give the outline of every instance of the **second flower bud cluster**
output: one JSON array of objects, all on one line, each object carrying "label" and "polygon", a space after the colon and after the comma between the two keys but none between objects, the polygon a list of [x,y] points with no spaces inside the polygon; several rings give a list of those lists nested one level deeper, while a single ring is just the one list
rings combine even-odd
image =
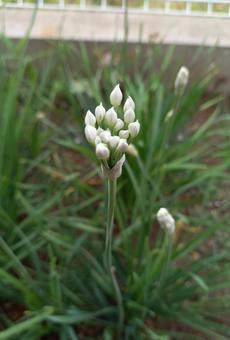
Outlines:
[{"label": "second flower bud cluster", "polygon": [[118,84],[111,93],[110,96],[110,101],[112,106],[107,112],[102,103],[96,107],[94,115],[91,111],[87,111],[85,118],[85,136],[89,143],[95,146],[96,154],[99,159],[106,162],[110,168],[113,167],[126,152],[135,155],[137,152],[135,148],[130,142],[132,139],[138,135],[140,128],[140,124],[135,118],[135,104],[132,98],[128,97],[123,107],[122,117],[120,119],[115,109],[121,104],[123,95]]}]

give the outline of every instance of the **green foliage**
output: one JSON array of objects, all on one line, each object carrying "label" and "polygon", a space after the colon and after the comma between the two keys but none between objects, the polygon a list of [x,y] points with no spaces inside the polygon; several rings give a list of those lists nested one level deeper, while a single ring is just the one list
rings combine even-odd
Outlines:
[{"label": "green foliage", "polygon": [[[101,101],[108,106],[108,95],[115,84],[120,82],[125,91],[135,99],[137,115],[142,127],[137,144],[139,155],[137,159],[129,158],[118,185],[113,251],[116,274],[123,297],[125,320],[122,339],[229,339],[230,329],[226,320],[230,302],[229,297],[230,280],[228,232],[229,220],[229,206],[226,191],[230,161],[229,154],[229,140],[230,123],[229,114],[223,114],[218,92],[205,100],[207,87],[215,73],[209,69],[197,79],[191,80],[184,96],[178,102],[174,96],[171,63],[173,59],[173,48],[169,48],[162,58],[162,50],[154,46],[147,48],[140,44],[132,49],[132,62],[126,45],[112,45],[107,54],[91,49],[91,58],[86,45],[67,45],[61,43],[36,57],[26,54],[26,41],[14,45],[5,39],[5,52],[1,60],[0,92],[2,107],[0,118],[0,211],[1,223],[0,246],[0,329],[0,339],[40,339],[49,333],[61,339],[114,339],[117,333],[118,310],[111,281],[103,265],[102,256],[104,249],[105,219],[105,196],[93,150],[82,139],[83,111],[92,109]],[[155,215],[160,206],[168,207],[177,220],[177,230],[172,246],[155,221]],[[188,66],[191,72],[198,61],[196,55]],[[97,51],[100,64],[97,68],[93,61]],[[168,113],[174,106],[174,114],[170,119]],[[12,307],[18,316],[14,319],[12,315]],[[45,65],[37,67],[45,60]]]}]

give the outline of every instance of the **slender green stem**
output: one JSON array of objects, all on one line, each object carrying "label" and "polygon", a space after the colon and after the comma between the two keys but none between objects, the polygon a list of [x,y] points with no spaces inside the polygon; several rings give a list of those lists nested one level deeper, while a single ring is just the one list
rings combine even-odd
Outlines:
[{"label": "slender green stem", "polygon": [[162,284],[167,277],[170,270],[172,254],[172,243],[173,241],[171,235],[168,235],[166,232],[165,238],[166,236],[164,248],[166,250],[166,254],[165,261],[163,265],[163,266],[160,279],[160,285]]},{"label": "slender green stem", "polygon": [[112,264],[112,240],[113,232],[114,216],[114,212],[116,200],[116,179],[114,180],[108,180],[108,196],[107,217],[106,235],[105,246],[105,261],[108,272],[110,272]]},{"label": "slender green stem", "polygon": [[119,313],[119,338],[120,338],[124,322],[124,311],[123,306],[122,297],[119,285],[116,278],[115,272],[115,268],[112,263],[112,239],[113,235],[114,217],[114,212],[116,200],[116,189],[117,179],[113,180],[108,180],[108,195],[107,218],[106,235],[105,246],[105,257],[104,257],[106,269],[111,279],[116,297]]},{"label": "slender green stem", "polygon": [[122,332],[124,321],[124,313],[122,297],[121,291],[117,280],[116,277],[116,270],[114,266],[112,266],[111,269],[111,276],[114,288],[114,289],[116,296],[119,313],[119,332],[118,334],[120,339]]}]

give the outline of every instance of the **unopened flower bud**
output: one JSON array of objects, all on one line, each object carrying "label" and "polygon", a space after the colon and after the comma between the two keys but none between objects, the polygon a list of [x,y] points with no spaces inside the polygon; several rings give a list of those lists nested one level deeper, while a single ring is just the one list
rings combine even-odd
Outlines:
[{"label": "unopened flower bud", "polygon": [[118,118],[116,123],[114,127],[115,131],[118,131],[124,127],[124,123],[122,119]]},{"label": "unopened flower bud", "polygon": [[95,116],[93,114],[90,110],[88,110],[85,117],[85,125],[88,125],[95,126],[96,120]]},{"label": "unopened flower bud", "polygon": [[126,152],[131,155],[135,157],[139,156],[138,155],[138,152],[136,148],[133,144],[129,144],[127,149]]},{"label": "unopened flower bud", "polygon": [[119,135],[120,138],[127,139],[129,136],[129,131],[127,130],[120,130]]},{"label": "unopened flower bud", "polygon": [[110,152],[108,148],[105,144],[101,143],[100,143],[96,145],[96,154],[99,159],[103,160],[107,160],[109,158]]},{"label": "unopened flower bud", "polygon": [[187,67],[183,66],[184,67],[181,67],[177,74],[175,82],[175,93],[178,95],[182,95],[188,83],[189,77],[189,71]]},{"label": "unopened flower bud", "polygon": [[135,118],[135,114],[133,110],[134,109],[129,108],[124,114],[124,121],[129,124],[130,123],[134,122]]},{"label": "unopened flower bud", "polygon": [[173,109],[168,112],[167,113],[165,117],[165,122],[168,122],[174,114],[174,110]]},{"label": "unopened flower bud", "polygon": [[98,136],[96,136],[95,141],[95,145],[96,145],[102,142],[100,137]]},{"label": "unopened flower bud", "polygon": [[45,113],[40,111],[36,113],[36,116],[37,120],[41,120],[41,121],[45,119],[46,117]]},{"label": "unopened flower bud", "polygon": [[134,110],[135,108],[135,104],[132,98],[131,97],[130,95],[125,102],[124,106],[123,110],[124,108],[124,112],[125,112],[130,109]]},{"label": "unopened flower bud", "polygon": [[105,114],[105,120],[109,127],[113,127],[116,124],[117,120],[117,114],[115,110],[113,109],[115,108],[110,108]]},{"label": "unopened flower bud", "polygon": [[97,131],[97,135],[100,136],[100,134],[104,131],[106,131],[100,127],[98,127]]},{"label": "unopened flower bud", "polygon": [[106,110],[105,109],[102,104],[101,102],[100,105],[96,107],[95,112],[96,119],[98,123],[102,122],[102,121],[104,118]]},{"label": "unopened flower bud", "polygon": [[115,149],[117,146],[120,140],[120,137],[118,136],[111,136],[109,140],[109,144],[111,148]]},{"label": "unopened flower bud", "polygon": [[120,105],[122,100],[122,93],[120,89],[120,85],[118,84],[113,90],[110,95],[110,101],[112,105],[112,106],[116,107]]},{"label": "unopened flower bud", "polygon": [[171,214],[169,213],[167,209],[163,208],[160,208],[157,214],[157,219],[162,229],[166,231],[169,235],[172,235],[174,233],[175,229],[175,221]]},{"label": "unopened flower bud", "polygon": [[96,128],[90,125],[86,125],[85,130],[85,135],[87,140],[90,144],[94,144],[95,142],[95,140],[97,136],[97,132]]},{"label": "unopened flower bud", "polygon": [[125,153],[128,147],[128,143],[127,143],[126,139],[120,139],[120,140],[116,149],[117,152],[121,153]]},{"label": "unopened flower bud", "polygon": [[103,141],[101,142],[107,143],[109,142],[111,135],[110,131],[106,130],[106,131],[101,132],[100,135],[99,134],[101,140]]},{"label": "unopened flower bud", "polygon": [[130,133],[130,136],[134,138],[135,137],[137,136],[140,130],[140,124],[137,120],[136,122],[133,122],[128,125],[128,129]]}]

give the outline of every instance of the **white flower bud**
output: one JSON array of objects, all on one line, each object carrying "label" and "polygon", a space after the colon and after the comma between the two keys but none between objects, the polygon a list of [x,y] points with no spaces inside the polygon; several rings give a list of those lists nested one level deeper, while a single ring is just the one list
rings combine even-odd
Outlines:
[{"label": "white flower bud", "polygon": [[89,110],[88,110],[85,117],[85,125],[88,125],[95,126],[96,122],[96,119],[92,112]]},{"label": "white flower bud", "polygon": [[129,124],[130,123],[134,122],[135,118],[135,114],[133,110],[134,109],[129,108],[124,114],[124,121]]},{"label": "white flower bud", "polygon": [[128,129],[130,133],[130,136],[134,138],[135,137],[137,136],[140,130],[140,124],[137,120],[136,122],[133,122],[128,125]]},{"label": "white flower bud", "polygon": [[126,139],[120,139],[120,140],[116,149],[117,152],[121,153],[125,153],[128,147],[128,143],[127,143]]},{"label": "white flower bud", "polygon": [[99,138],[103,141],[101,142],[108,143],[109,141],[111,136],[111,132],[107,130],[102,132],[101,132],[99,136],[101,137]]},{"label": "white flower bud", "polygon": [[96,145],[102,142],[100,137],[98,136],[96,136],[95,141],[95,145]]},{"label": "white flower bud", "polygon": [[163,208],[160,208],[157,214],[157,219],[162,229],[166,231],[169,235],[172,235],[174,233],[175,229],[175,221],[171,214],[169,213],[167,209]]},{"label": "white flower bud", "polygon": [[117,146],[120,140],[120,137],[118,136],[111,136],[109,140],[109,144],[111,148],[115,149]]},{"label": "white flower bud", "polygon": [[105,144],[101,143],[100,143],[96,145],[96,154],[99,159],[103,160],[107,160],[109,158],[110,152],[108,148]]},{"label": "white flower bud", "polygon": [[100,127],[99,126],[97,130],[97,134],[99,137],[101,133],[105,131],[105,130]]},{"label": "white flower bud", "polygon": [[118,131],[124,127],[124,123],[122,119],[118,118],[116,123],[114,127],[115,131]]},{"label": "white flower bud", "polygon": [[105,114],[105,120],[109,127],[113,127],[116,124],[117,120],[117,114],[115,110],[113,109],[115,108],[110,108]]},{"label": "white flower bud", "polygon": [[127,139],[129,136],[129,131],[127,130],[120,130],[119,135],[120,138]]},{"label": "white flower bud", "polygon": [[189,71],[187,67],[183,66],[184,67],[181,67],[177,74],[174,86],[175,86],[175,93],[178,95],[182,95],[188,83],[189,77]]},{"label": "white flower bud", "polygon": [[165,118],[165,122],[168,122],[174,114],[174,110],[173,109],[171,110],[166,114]]},{"label": "white flower bud", "polygon": [[106,110],[105,109],[102,104],[101,102],[100,105],[96,107],[95,112],[96,119],[98,123],[102,122],[102,121],[104,118]]},{"label": "white flower bud", "polygon": [[120,89],[120,85],[118,84],[113,90],[110,95],[110,101],[112,105],[112,106],[116,107],[120,105],[122,100],[122,93]]},{"label": "white flower bud", "polygon": [[94,144],[95,142],[95,140],[97,136],[97,132],[96,128],[90,125],[87,125],[85,128],[85,135],[87,140],[90,144]]},{"label": "white flower bud", "polygon": [[138,155],[138,152],[136,148],[133,144],[129,144],[127,149],[126,152],[131,155],[135,157],[139,156]]},{"label": "white flower bud", "polygon": [[135,104],[132,98],[131,97],[130,95],[125,102],[124,106],[123,110],[124,108],[124,112],[125,112],[130,109],[134,110],[135,108]]}]

